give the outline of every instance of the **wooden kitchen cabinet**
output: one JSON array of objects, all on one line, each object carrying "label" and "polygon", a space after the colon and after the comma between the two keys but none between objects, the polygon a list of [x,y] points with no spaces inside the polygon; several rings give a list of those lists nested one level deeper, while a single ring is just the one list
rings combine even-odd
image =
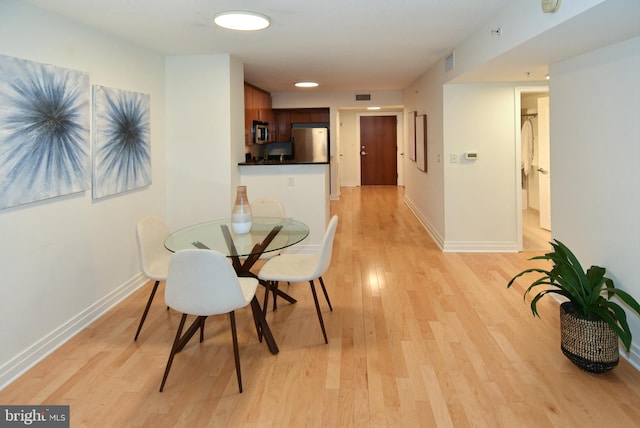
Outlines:
[{"label": "wooden kitchen cabinet", "polygon": [[253,121],[269,122],[271,124],[273,121],[273,113],[271,95],[267,92],[250,84],[245,82],[244,87],[245,117],[245,144],[253,144]]},{"label": "wooden kitchen cabinet", "polygon": [[272,111],[272,107],[271,95],[267,92],[257,88],[254,88],[252,98],[253,96],[253,104],[254,116],[255,120],[263,122],[269,122],[269,120],[273,115]]},{"label": "wooden kitchen cabinet", "polygon": [[291,123],[329,123],[329,108],[311,108],[309,109],[296,109],[290,110],[291,114]]},{"label": "wooden kitchen cabinet", "polygon": [[328,124],[330,120],[329,108],[302,108],[300,109],[273,109],[273,120],[275,124],[274,131],[271,131],[274,136],[273,141],[280,142],[291,141],[291,130],[292,124],[311,123],[319,123]]},{"label": "wooden kitchen cabinet", "polygon": [[321,109],[310,109],[309,114],[310,118],[310,122],[315,123],[323,122],[324,123],[329,123],[330,119],[329,110],[328,108],[325,108]]},{"label": "wooden kitchen cabinet", "polygon": [[245,83],[244,86],[244,105],[245,113],[244,120],[245,128],[244,132],[245,136],[245,145],[251,144],[252,140],[253,106],[253,88]]},{"label": "wooden kitchen cabinet", "polygon": [[306,123],[310,122],[310,115],[308,111],[302,110],[292,110],[290,111],[291,123]]},{"label": "wooden kitchen cabinet", "polygon": [[279,110],[275,109],[274,112],[275,132],[275,136],[274,141],[281,142],[291,141],[291,112],[288,110]]}]

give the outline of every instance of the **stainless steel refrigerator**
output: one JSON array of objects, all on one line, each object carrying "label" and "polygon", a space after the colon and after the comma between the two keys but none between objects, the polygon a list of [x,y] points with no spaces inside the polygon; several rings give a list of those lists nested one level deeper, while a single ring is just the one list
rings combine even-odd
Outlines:
[{"label": "stainless steel refrigerator", "polygon": [[329,145],[328,128],[324,127],[294,127],[292,130],[292,157],[295,162],[306,163],[316,163],[329,162]]}]

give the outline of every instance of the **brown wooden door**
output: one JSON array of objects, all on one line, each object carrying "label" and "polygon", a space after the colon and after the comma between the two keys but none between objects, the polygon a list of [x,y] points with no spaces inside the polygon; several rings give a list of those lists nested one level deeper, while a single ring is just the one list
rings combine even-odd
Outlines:
[{"label": "brown wooden door", "polygon": [[397,185],[397,120],[396,116],[360,116],[360,129],[361,185]]}]

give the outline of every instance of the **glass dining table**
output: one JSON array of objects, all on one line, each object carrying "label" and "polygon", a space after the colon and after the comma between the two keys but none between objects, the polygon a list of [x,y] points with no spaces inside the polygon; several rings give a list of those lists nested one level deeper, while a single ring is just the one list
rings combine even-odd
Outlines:
[{"label": "glass dining table", "polygon": [[213,220],[189,226],[171,233],[164,242],[165,247],[172,252],[184,249],[195,248],[212,249],[224,254],[231,259],[238,276],[253,276],[249,271],[262,254],[278,251],[301,242],[309,235],[309,229],[307,225],[299,221],[289,218],[267,217],[254,217],[249,233],[239,234],[234,232],[231,223],[230,219]]},{"label": "glass dining table", "polygon": [[[164,245],[169,251],[174,252],[181,250],[198,248],[215,250],[229,257],[238,276],[258,278],[250,269],[264,253],[276,252],[301,242],[309,235],[309,229],[307,225],[299,221],[289,218],[265,217],[254,217],[249,233],[239,234],[234,232],[230,218],[209,221],[189,226],[171,233],[164,241]],[[265,312],[254,295],[251,303],[254,319],[260,340],[264,336],[270,351],[274,354],[278,353],[278,349],[265,318]],[[184,335],[178,349],[182,349],[194,333],[198,330],[200,324],[197,319]],[[276,288],[275,291],[278,295],[291,303],[297,302],[294,298]],[[268,284],[261,281],[262,285],[269,291]]]}]

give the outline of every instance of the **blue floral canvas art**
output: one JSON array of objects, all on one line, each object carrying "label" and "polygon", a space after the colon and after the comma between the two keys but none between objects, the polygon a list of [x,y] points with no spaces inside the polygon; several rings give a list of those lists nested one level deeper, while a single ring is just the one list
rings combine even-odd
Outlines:
[{"label": "blue floral canvas art", "polygon": [[95,85],[93,89],[94,110],[93,135],[93,198],[100,198],[145,186],[151,185],[150,124],[150,95],[104,87]]},{"label": "blue floral canvas art", "polygon": [[0,209],[87,190],[89,183],[89,75],[85,73],[56,66],[0,55]]}]

